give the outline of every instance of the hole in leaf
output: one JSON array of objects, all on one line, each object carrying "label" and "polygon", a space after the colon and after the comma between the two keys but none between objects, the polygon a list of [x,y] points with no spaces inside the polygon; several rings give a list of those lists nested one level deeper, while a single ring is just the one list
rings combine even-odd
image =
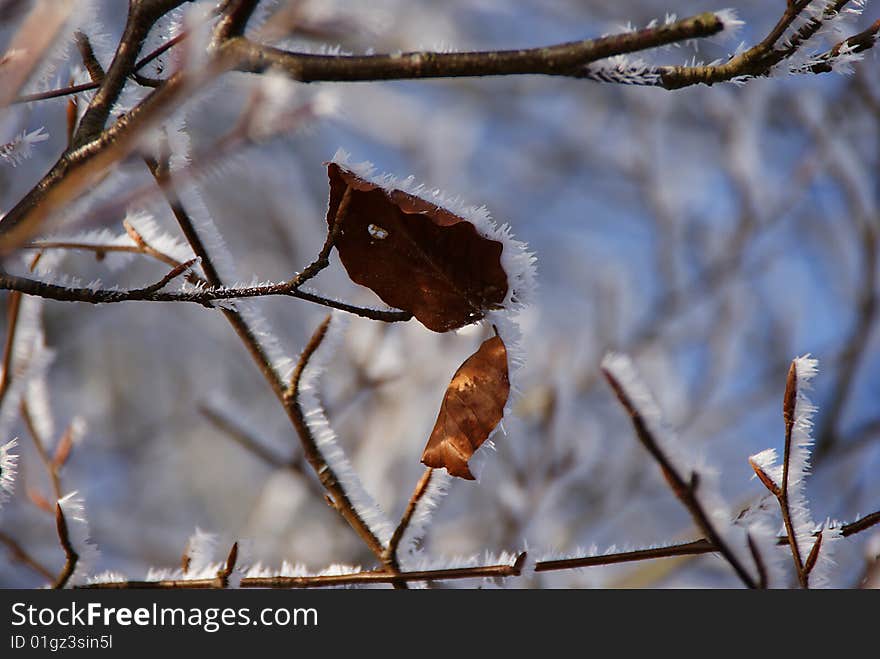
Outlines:
[{"label": "hole in leaf", "polygon": [[372,223],[368,225],[367,230],[371,237],[377,240],[383,240],[388,237],[388,231],[377,225]]}]

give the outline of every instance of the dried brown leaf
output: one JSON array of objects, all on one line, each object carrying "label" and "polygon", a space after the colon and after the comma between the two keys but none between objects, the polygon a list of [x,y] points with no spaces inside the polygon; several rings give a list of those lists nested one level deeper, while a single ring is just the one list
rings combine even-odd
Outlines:
[{"label": "dried brown leaf", "polygon": [[498,335],[485,341],[475,353],[466,359],[453,376],[445,395],[434,427],[422,456],[422,463],[432,468],[446,468],[450,475],[470,480],[475,479],[468,467],[468,461],[473,454],[484,442],[502,419],[510,388],[509,382],[507,353],[505,345]]},{"label": "dried brown leaf", "polygon": [[[330,183],[330,199],[327,220],[331,228],[339,221],[335,246],[352,281],[372,289],[387,305],[410,312],[428,328],[438,332],[445,332],[478,321],[488,310],[500,308],[508,292],[508,277],[501,264],[502,243],[480,235],[474,224],[443,208],[401,190],[387,190],[333,163],[327,167]],[[351,189],[348,207],[338,214],[340,204],[347,188]]]}]

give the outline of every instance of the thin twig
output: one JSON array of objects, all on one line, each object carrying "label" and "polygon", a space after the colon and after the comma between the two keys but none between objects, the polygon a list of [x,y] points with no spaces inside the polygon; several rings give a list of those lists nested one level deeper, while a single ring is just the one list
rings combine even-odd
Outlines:
[{"label": "thin twig", "polygon": [[289,459],[284,458],[268,448],[243,428],[216,410],[202,404],[198,407],[199,413],[203,416],[217,429],[234,442],[260,459],[269,466],[278,469],[286,469],[302,478],[314,494],[321,496],[325,493],[318,483],[307,473],[302,455],[297,455]]},{"label": "thin twig", "polygon": [[12,560],[22,563],[39,574],[49,582],[54,582],[57,578],[50,570],[35,559],[29,554],[25,550],[15,539],[1,531],[0,532],[0,543],[5,544],[10,553]]},{"label": "thin twig", "polygon": [[352,188],[346,184],[346,188],[338,205],[335,217],[333,219],[332,226],[328,227],[328,232],[323,245],[316,259],[287,283],[291,290],[296,290],[323,270],[329,266],[329,256],[342,230],[343,221],[347,214],[352,195]]},{"label": "thin twig", "polygon": [[305,457],[329,495],[333,506],[355,531],[380,561],[384,562],[394,571],[398,570],[396,558],[386,556],[386,549],[370,527],[357,512],[343,485],[332,468],[326,461],[313,436],[300,403],[300,387],[303,374],[310,360],[325,338],[330,322],[329,315],[314,333],[304,349],[293,372],[290,384],[283,397],[284,405],[300,439]]},{"label": "thin twig", "polygon": [[66,519],[60,504],[56,503],[56,527],[60,543],[64,551],[66,560],[62,570],[55,581],[53,587],[55,589],[63,589],[74,572],[79,558],[78,554],[73,547],[70,541]]},{"label": "thin twig", "polygon": [[73,140],[73,149],[82,146],[96,139],[103,130],[113,105],[118,98],[130,74],[134,71],[142,45],[152,27],[163,15],[184,3],[186,0],[141,0],[130,4],[129,12],[124,30],[113,59],[81,120]]},{"label": "thin twig", "polygon": [[782,517],[796,569],[799,582],[802,588],[808,588],[807,574],[804,569],[804,564],[792,519],[789,498],[790,465],[792,449],[792,434],[796,419],[797,383],[797,371],[796,362],[792,361],[788,373],[783,404],[783,414],[785,425],[785,435],[784,452],[782,468],[782,481],[779,490],[775,494],[780,505]]},{"label": "thin twig", "polygon": [[[95,288],[69,287],[45,282],[27,277],[0,272],[0,290],[18,291],[27,295],[67,302],[80,302],[92,304],[112,304],[126,302],[187,302],[209,307],[217,301],[276,296],[292,297],[380,322],[405,322],[413,318],[410,312],[391,309],[387,310],[362,307],[325,297],[309,291],[295,288],[292,281],[263,285],[240,287],[207,286],[187,291],[162,291],[151,286],[124,290]],[[80,249],[89,249],[84,244]],[[126,250],[110,250],[105,251],[130,251]]]},{"label": "thin twig", "polygon": [[404,512],[393,534],[386,550],[386,556],[397,558],[397,553],[401,542],[416,510],[419,503],[427,491],[432,479],[434,468],[427,467],[417,483]]},{"label": "thin twig", "polygon": [[207,405],[201,404],[198,408],[199,413],[204,417],[217,429],[234,442],[262,460],[270,467],[281,468],[288,466],[289,462],[265,446],[259,441],[249,434],[249,432]]},{"label": "thin twig", "polygon": [[13,364],[12,362],[14,342],[16,333],[22,295],[20,292],[11,292],[8,300],[7,319],[7,331],[4,346],[2,362],[2,376],[0,376],[0,405],[2,405],[12,380],[12,372]]},{"label": "thin twig", "polygon": [[723,556],[748,588],[757,588],[756,582],[717,531],[696,495],[699,482],[699,475],[693,472],[687,481],[680,475],[660,447],[637,407],[633,403],[623,387],[608,369],[601,369],[618,399],[630,415],[637,437],[659,465],[666,479],[676,496],[688,510],[698,527]]},{"label": "thin twig", "polygon": [[678,556],[697,555],[718,552],[717,547],[705,538],[691,542],[662,547],[566,559],[560,559],[540,561],[535,565],[535,572],[555,571],[590,567]]},{"label": "thin twig", "polygon": [[28,405],[26,400],[22,400],[20,404],[20,412],[26,428],[33,442],[41,461],[44,465],[51,482],[54,495],[56,500],[62,498],[62,491],[59,472],[59,468],[54,461],[49,455],[46,446],[44,438],[41,437],[37,429]]},{"label": "thin twig", "polygon": [[758,547],[750,533],[747,533],[746,536],[748,548],[755,564],[756,569],[758,573],[758,588],[763,590],[767,588],[768,584],[768,576],[765,564]]},{"label": "thin twig", "polygon": [[[51,99],[93,90],[100,86],[100,81],[95,81],[71,86],[20,96],[14,100],[12,104],[22,104]],[[170,39],[137,62],[134,68],[135,73],[163,54],[168,50],[180,43],[190,35],[186,31]]]},{"label": "thin twig", "polygon": [[[393,574],[383,571],[368,571],[349,574],[305,577],[246,577],[241,579],[240,588],[268,588],[287,589],[329,587],[347,585],[421,581],[508,577],[520,575],[527,555],[523,551],[512,564],[504,564],[473,567],[403,572]],[[78,586],[78,588],[99,589],[155,588],[165,589],[188,588],[216,588],[216,583],[214,579],[196,580],[132,581],[97,583]]]},{"label": "thin twig", "polygon": [[260,1],[261,0],[229,0],[215,26],[213,38],[215,43],[220,43],[229,39],[244,34],[245,29],[248,22]]}]

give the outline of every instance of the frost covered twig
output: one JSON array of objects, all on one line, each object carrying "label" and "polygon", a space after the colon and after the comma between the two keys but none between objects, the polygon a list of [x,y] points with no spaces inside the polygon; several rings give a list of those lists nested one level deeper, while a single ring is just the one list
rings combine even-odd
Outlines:
[{"label": "frost covered twig", "polygon": [[605,362],[602,368],[602,372],[620,402],[630,416],[638,439],[658,464],[666,480],[676,496],[689,511],[696,524],[712,544],[731,566],[744,584],[751,589],[758,585],[713,525],[710,514],[706,511],[696,494],[699,485],[700,475],[694,471],[687,477],[681,475],[661,447],[639,409],[631,398],[626,389]]},{"label": "frost covered twig", "polygon": [[394,573],[399,571],[397,558],[386,554],[386,546],[366,520],[361,516],[342,482],[322,453],[306,419],[306,414],[300,403],[301,384],[304,372],[310,360],[325,338],[332,317],[328,316],[315,332],[301,354],[293,373],[289,386],[283,394],[284,405],[301,441],[305,458],[313,469],[329,496],[329,502],[349,524],[375,555],[381,561]]},{"label": "frost covered twig", "polygon": [[[795,2],[789,2],[783,15],[767,36],[756,45],[734,55],[724,63],[692,66],[668,66],[658,67],[662,87],[669,89],[677,89],[697,84],[711,84],[730,81],[740,81],[751,78],[769,75],[777,65],[791,58],[829,22],[835,20],[850,0],[838,0],[827,3],[816,3],[822,7],[815,10],[799,28],[794,28],[813,0],[799,0]],[[808,66],[799,68],[795,66],[788,72],[799,73],[823,73],[833,69],[830,62],[840,54],[849,50],[858,53],[872,47],[876,42],[876,28],[871,27],[866,31],[852,36]]]},{"label": "frost covered twig", "polygon": [[[240,588],[315,588],[351,585],[391,584],[397,581],[437,581],[482,578],[507,578],[521,575],[526,557],[522,552],[512,564],[486,565],[473,567],[399,572],[395,575],[381,570],[364,571],[342,574],[295,577],[291,576],[243,577],[240,583]],[[708,540],[704,538],[690,542],[631,551],[606,553],[572,558],[537,561],[533,567],[536,573],[588,568],[655,559],[716,553],[720,550]],[[152,588],[158,589],[193,588],[217,588],[217,580],[213,579],[171,579],[148,581],[111,581],[77,586],[81,588],[100,589]],[[840,536],[847,537],[868,529],[880,523],[880,510],[839,528]],[[780,536],[777,541],[778,545],[785,546],[788,542],[787,536]]]},{"label": "frost covered twig", "polygon": [[21,415],[28,433],[31,438],[42,463],[43,463],[52,485],[53,493],[56,500],[62,498],[62,491],[59,470],[59,466],[55,460],[49,456],[44,439],[40,435],[30,411],[27,401],[22,400],[20,404]]},{"label": "frost covered twig", "polygon": [[413,517],[418,507],[419,503],[428,491],[434,472],[433,468],[427,467],[417,483],[400,520],[385,551],[386,559],[397,559],[400,545],[413,519]]},{"label": "frost covered twig", "polygon": [[106,304],[137,301],[148,302],[188,302],[210,307],[216,301],[273,296],[292,297],[374,320],[385,322],[404,322],[411,319],[412,314],[405,311],[376,309],[361,307],[322,296],[307,290],[295,288],[291,281],[263,285],[236,287],[215,286],[201,287],[186,291],[162,291],[151,286],[135,289],[112,289],[96,287],[76,287],[53,284],[26,277],[3,273],[0,277],[0,290],[17,291],[28,295],[61,301]]},{"label": "frost covered twig", "polygon": [[72,545],[69,533],[68,526],[61,504],[57,502],[56,507],[56,525],[59,541],[65,554],[65,563],[61,571],[53,584],[53,589],[63,589],[73,574],[79,559],[79,555]]},{"label": "frost covered twig", "polygon": [[[807,572],[804,561],[806,557],[802,557],[792,518],[790,500],[790,491],[792,456],[792,436],[795,425],[798,421],[796,410],[799,391],[799,381],[797,359],[791,364],[787,378],[783,407],[783,413],[785,425],[784,453],[783,457],[781,487],[773,487],[773,493],[778,498],[787,535],[801,586],[806,588],[808,584]],[[797,478],[801,478],[802,474],[797,474]]]},{"label": "frost covered twig", "polygon": [[359,81],[448,77],[538,74],[578,77],[587,77],[590,63],[607,58],[717,34],[726,28],[724,21],[717,13],[707,12],[689,18],[615,35],[529,49],[467,52],[431,52],[427,51],[356,56],[352,55],[319,55],[290,52],[258,44],[243,37],[227,40],[221,50],[229,56],[239,70],[256,73],[276,69],[301,82],[336,81]]},{"label": "frost covered twig", "polygon": [[[46,91],[23,95],[15,99],[13,103],[18,104],[29,103],[76,94],[96,89],[101,85],[100,80],[84,83]],[[188,37],[188,33],[184,32],[171,38],[148,54],[141,58],[133,67],[133,76],[138,76],[137,72]]]},{"label": "frost covered twig", "polygon": [[122,46],[118,49],[100,84],[79,124],[73,139],[73,148],[80,147],[97,138],[104,128],[112,107],[119,96],[131,72],[135,70],[140,48],[154,24],[164,15],[183,3],[186,0],[142,0],[132,3],[121,41]]},{"label": "frost covered twig", "polygon": [[11,141],[4,144],[0,144],[0,162],[10,163],[14,168],[32,156],[33,152],[33,145],[48,140],[49,136],[42,127],[33,131],[23,131]]},{"label": "frost covered twig", "polygon": [[[494,578],[517,576],[521,574],[525,563],[526,555],[524,551],[510,563],[469,567],[400,572],[395,574],[379,570],[358,572],[338,575],[243,577],[240,583],[240,588],[264,588],[287,589],[333,587],[352,585],[384,584],[400,582]],[[79,588],[98,589],[155,588],[164,589],[187,588],[216,588],[215,580],[211,579],[195,580],[129,581],[120,581],[97,583],[79,586]]]},{"label": "frost covered twig", "polygon": [[[777,499],[799,583],[802,588],[809,588],[810,576],[818,562],[823,544],[834,540],[842,535],[841,530],[827,525],[816,529],[812,521],[804,493],[804,480],[809,467],[809,448],[812,443],[811,431],[812,419],[816,409],[802,392],[816,373],[817,360],[801,357],[792,361],[788,372],[783,403],[783,415],[785,426],[784,451],[781,465],[775,465],[776,454],[774,449],[769,449],[751,457],[749,461],[758,478]],[[827,551],[820,556],[827,561]]]}]

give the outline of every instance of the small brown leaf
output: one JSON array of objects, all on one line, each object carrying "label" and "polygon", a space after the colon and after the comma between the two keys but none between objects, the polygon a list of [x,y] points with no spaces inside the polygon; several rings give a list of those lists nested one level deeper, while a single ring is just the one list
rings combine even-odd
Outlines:
[{"label": "small brown leaf", "polygon": [[466,463],[473,454],[483,443],[501,420],[509,394],[509,379],[506,347],[500,337],[496,336],[485,341],[475,353],[466,359],[454,375],[444,397],[437,420],[422,456],[422,463],[432,468],[446,468],[449,474],[470,480],[475,480]]},{"label": "small brown leaf", "polygon": [[[401,190],[387,190],[354,174],[335,163],[329,163],[330,195],[327,222],[332,230],[338,221],[335,246],[352,281],[372,289],[387,305],[410,312],[429,329],[439,332],[449,331],[477,321],[489,310],[500,308],[508,292],[508,277],[501,264],[502,243],[479,234],[474,224],[443,208]],[[339,209],[346,189],[350,189],[348,205]]]}]

